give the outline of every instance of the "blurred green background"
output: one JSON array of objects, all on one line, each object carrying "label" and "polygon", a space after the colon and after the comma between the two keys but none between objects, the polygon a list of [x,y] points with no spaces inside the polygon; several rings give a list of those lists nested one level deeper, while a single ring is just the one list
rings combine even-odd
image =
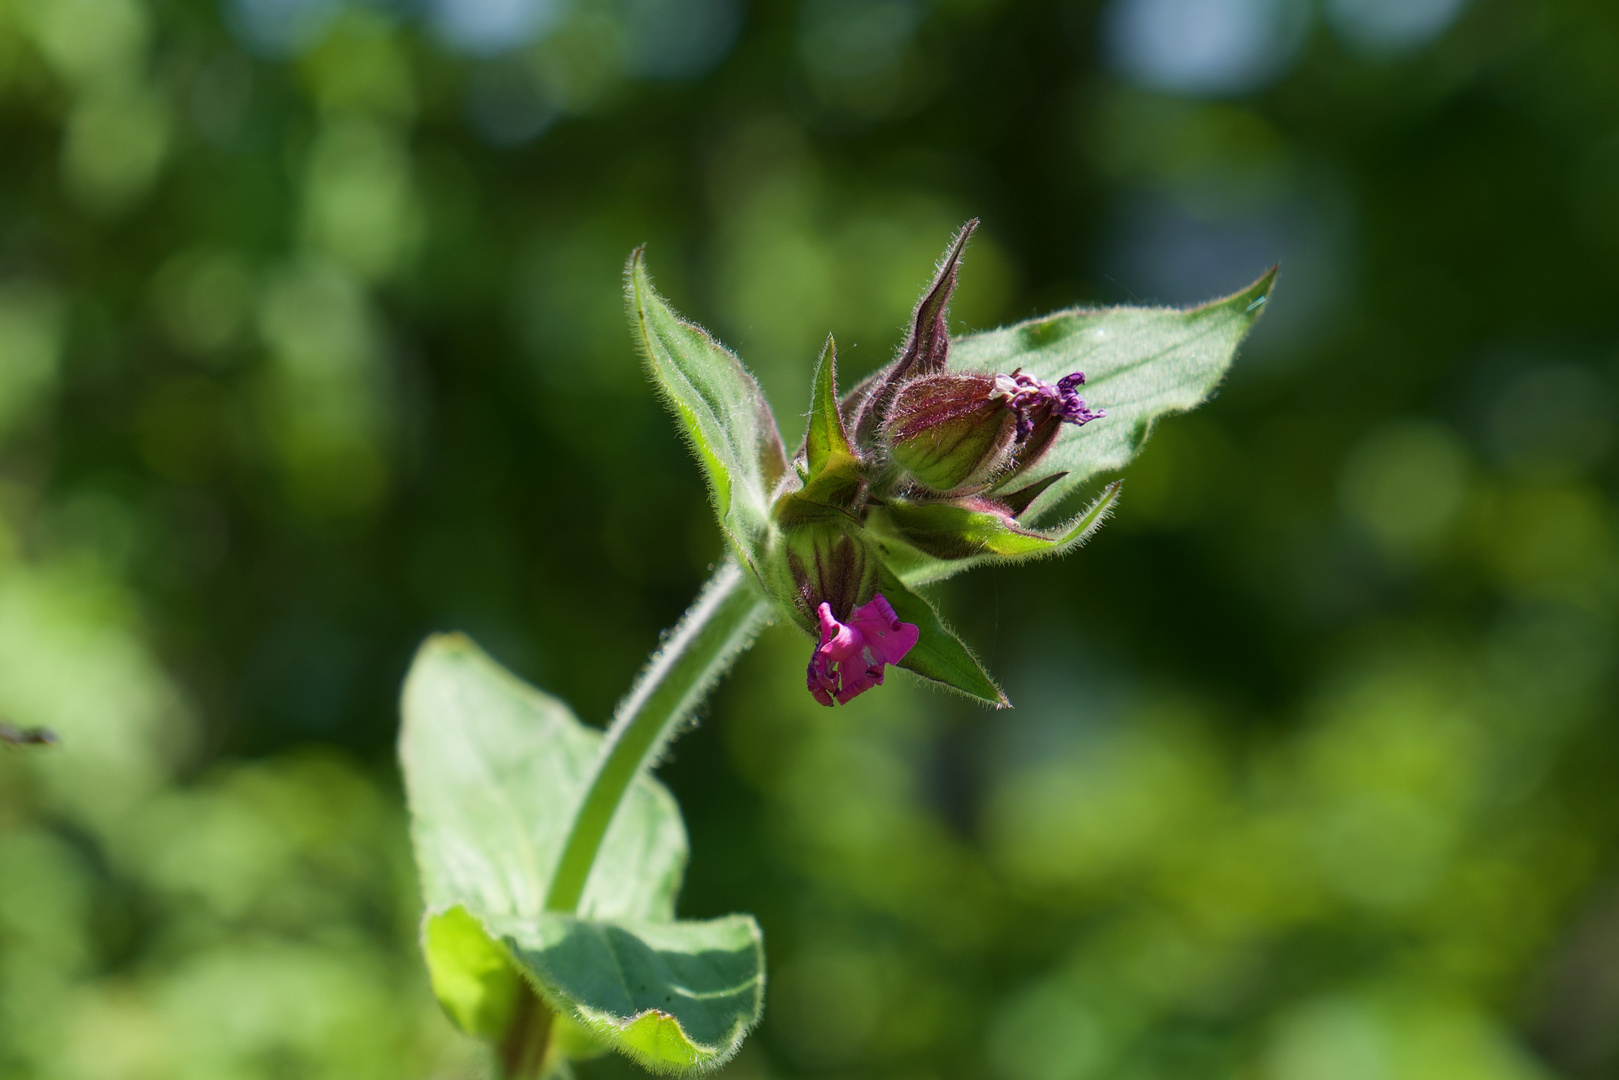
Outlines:
[{"label": "blurred green background", "polygon": [[[618,271],[643,240],[663,291],[742,352],[797,437],[815,347],[836,331],[849,378],[884,361],[952,228],[981,215],[953,316],[967,330],[1082,302],[1190,302],[1239,288],[1280,259],[1276,300],[1216,402],[1163,426],[1128,477],[1118,519],[1068,561],[958,578],[939,598],[1018,707],[990,714],[900,678],[842,710],[819,709],[802,689],[809,641],[778,628],[747,656],[662,772],[685,806],[695,851],[681,913],[758,912],[772,963],[767,1018],[726,1076],[1029,1080],[1514,1080],[1619,1076],[1619,752],[1615,675],[1619,198],[1619,7],[1586,0],[0,0],[0,716],[58,729],[61,748],[0,751],[0,1078],[473,1078],[482,1058],[436,1011],[415,952],[416,899],[392,746],[396,692],[413,647],[429,630],[463,628],[515,670],[599,722],[721,552],[696,470],[639,371],[621,315]],[[634,1071],[607,1059],[580,1071],[604,1079]]]}]

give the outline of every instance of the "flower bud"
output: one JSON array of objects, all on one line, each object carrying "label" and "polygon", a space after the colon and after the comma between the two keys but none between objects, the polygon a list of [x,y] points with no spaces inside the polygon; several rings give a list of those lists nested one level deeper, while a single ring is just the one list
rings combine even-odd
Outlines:
[{"label": "flower bud", "polygon": [[947,365],[950,346],[947,316],[949,302],[956,287],[958,268],[966,244],[978,225],[976,218],[969,221],[958,231],[938,268],[932,284],[913,312],[912,328],[904,348],[895,362],[879,373],[859,399],[851,422],[856,441],[863,447],[869,446],[880,426],[891,412],[895,398],[906,383],[919,377],[942,373]]},{"label": "flower bud", "polygon": [[948,373],[920,377],[905,384],[897,395],[888,416],[885,433],[892,457],[918,484],[938,492],[953,492],[983,486],[998,471],[1016,435],[1016,416],[997,395],[997,377],[978,373]]},{"label": "flower bud", "polygon": [[1029,467],[1050,448],[1062,423],[1082,425],[1105,414],[1089,408],[1076,390],[1085,380],[1079,371],[1063,377],[1054,385],[1017,370],[1010,374],[951,373],[919,377],[902,385],[890,410],[885,431],[892,457],[919,485],[940,493],[970,494]]}]

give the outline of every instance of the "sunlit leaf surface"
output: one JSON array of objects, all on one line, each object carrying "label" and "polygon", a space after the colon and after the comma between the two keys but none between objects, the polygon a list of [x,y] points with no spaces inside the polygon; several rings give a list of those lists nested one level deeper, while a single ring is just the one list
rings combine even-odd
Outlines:
[{"label": "sunlit leaf surface", "polygon": [[732,1055],[762,1009],[763,955],[759,927],[746,915],[707,922],[673,922],[673,907],[688,849],[677,806],[662,785],[643,774],[622,803],[592,872],[578,918],[543,912],[549,879],[601,745],[602,735],[581,725],[566,706],[522,683],[462,636],[432,637],[422,648],[405,686],[401,748],[426,909],[423,941],[434,989],[446,1011],[463,1030],[495,1041],[510,1020],[520,977],[526,976],[555,1008],[600,1040],[652,1068],[675,1071],[709,1068]]},{"label": "sunlit leaf surface", "polygon": [[1248,287],[1228,297],[1189,309],[1124,307],[1060,312],[1000,329],[961,338],[952,345],[952,368],[1009,372],[1020,368],[1052,383],[1076,370],[1087,375],[1082,393],[1089,406],[1105,410],[1107,416],[1077,428],[1065,428],[1056,445],[1039,464],[1038,472],[1067,472],[1038,498],[1034,512],[1054,505],[1097,473],[1120,469],[1138,453],[1159,417],[1194,409],[1214,392],[1235,358],[1239,345],[1264,309],[1277,274],[1274,268]]},{"label": "sunlit leaf surface", "polygon": [[731,1056],[763,1007],[764,982],[762,937],[752,917],[736,916],[700,922],[604,924],[551,915],[537,921],[497,921],[496,926],[517,959],[540,979],[543,986],[594,1034],[646,1066],[662,1072],[715,1066]]}]

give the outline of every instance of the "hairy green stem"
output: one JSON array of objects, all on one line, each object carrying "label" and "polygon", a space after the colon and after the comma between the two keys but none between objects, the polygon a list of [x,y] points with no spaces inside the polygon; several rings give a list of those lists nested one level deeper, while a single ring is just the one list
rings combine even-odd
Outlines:
[{"label": "hairy green stem", "polygon": [[751,589],[738,565],[729,560],[721,566],[651,660],[618,709],[608,731],[595,774],[573,822],[546,899],[547,911],[576,912],[598,853],[622,799],[641,769],[655,760],[714,683],[739,653],[748,647],[770,613],[770,604]]}]

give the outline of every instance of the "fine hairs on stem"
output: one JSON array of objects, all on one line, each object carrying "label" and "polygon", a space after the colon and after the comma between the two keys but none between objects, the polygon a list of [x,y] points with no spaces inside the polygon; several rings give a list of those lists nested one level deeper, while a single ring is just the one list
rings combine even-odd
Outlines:
[{"label": "fine hairs on stem", "polygon": [[623,796],[643,767],[655,760],[737,655],[749,646],[760,627],[768,620],[771,605],[749,588],[738,565],[729,560],[722,564],[653,657],[618,709],[605,739],[602,755],[570,829],[546,901],[546,910],[572,913],[579,907],[597,854]]},{"label": "fine hairs on stem", "polygon": [[[665,638],[616,712],[594,773],[572,823],[546,899],[547,911],[576,913],[584,894],[592,867],[622,799],[641,770],[655,761],[672,739],[685,729],[696,706],[769,618],[770,605],[749,588],[735,562],[723,563],[670,634]],[[552,1010],[526,982],[521,985],[520,1017],[499,1053],[507,1080],[528,1080],[543,1075],[552,1025]]]}]

